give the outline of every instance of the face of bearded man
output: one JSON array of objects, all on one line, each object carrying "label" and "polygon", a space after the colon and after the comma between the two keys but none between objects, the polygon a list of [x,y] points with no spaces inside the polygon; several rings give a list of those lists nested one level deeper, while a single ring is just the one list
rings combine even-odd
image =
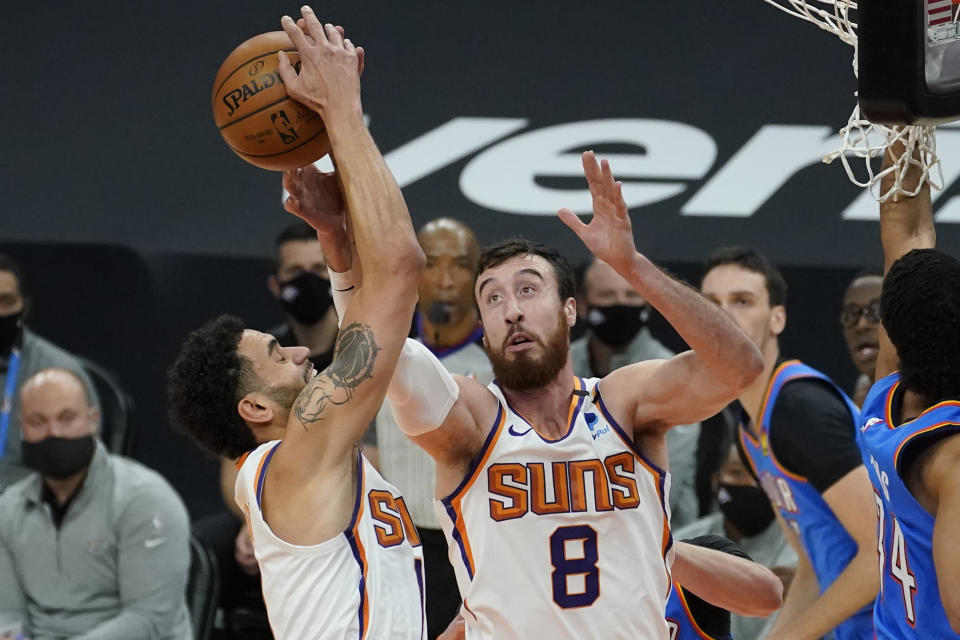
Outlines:
[{"label": "face of bearded man", "polygon": [[[569,356],[570,340],[570,329],[562,310],[557,315],[557,322],[552,332],[546,336],[536,336],[521,324],[513,326],[502,343],[496,348],[487,343],[484,348],[491,362],[496,379],[504,388],[519,391],[526,391],[539,388],[552,381],[566,363]],[[507,348],[516,334],[521,332],[529,336],[540,348],[508,353]],[[533,355],[538,350],[541,355]]]}]

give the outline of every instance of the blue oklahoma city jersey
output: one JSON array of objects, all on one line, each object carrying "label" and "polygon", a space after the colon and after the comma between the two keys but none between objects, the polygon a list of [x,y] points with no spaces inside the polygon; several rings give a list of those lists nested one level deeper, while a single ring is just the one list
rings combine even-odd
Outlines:
[{"label": "blue oklahoma city jersey", "polygon": [[899,465],[906,446],[922,439],[960,431],[960,401],[946,401],[935,405],[908,422],[895,426],[896,407],[901,397],[898,391],[901,376],[895,373],[876,382],[864,402],[859,444],[875,491],[878,519],[878,546],[881,590],[874,609],[874,621],[877,638],[960,638],[951,628],[942,605],[932,553],[934,517],[918,503],[904,483]]},{"label": "blue oklahoma city jersey", "polygon": [[732,640],[732,635],[716,636],[710,635],[701,629],[696,622],[690,610],[688,603],[680,585],[674,581],[673,587],[665,608],[665,616],[669,633],[669,640]]},{"label": "blue oklahoma city jersey", "polygon": [[[807,479],[789,471],[779,463],[769,445],[770,421],[777,398],[786,383],[799,379],[817,379],[828,383],[844,401],[850,411],[852,425],[857,425],[860,413],[847,396],[824,374],[794,359],[782,363],[774,373],[765,395],[760,415],[759,442],[742,424],[739,430],[741,443],[764,490],[782,518],[796,531],[817,577],[821,592],[826,590],[846,567],[857,551],[856,543],[845,530],[819,492]],[[857,640],[873,637],[871,613],[869,605],[834,629],[835,640]]]}]

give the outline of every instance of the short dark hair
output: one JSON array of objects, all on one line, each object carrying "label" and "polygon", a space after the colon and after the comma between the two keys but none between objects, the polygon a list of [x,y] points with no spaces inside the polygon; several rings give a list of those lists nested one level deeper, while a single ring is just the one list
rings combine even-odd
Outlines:
[{"label": "short dark hair", "polygon": [[6,254],[0,253],[0,271],[4,271],[12,273],[17,282],[18,288],[22,297],[26,297],[27,293],[22,270],[16,262]]},{"label": "short dark hair", "polygon": [[881,321],[899,357],[902,383],[905,389],[915,392],[932,402],[960,397],[960,260],[935,249],[914,249],[895,261],[884,279],[880,307]]},{"label": "short dark hair", "polygon": [[576,291],[573,271],[564,256],[554,249],[544,244],[531,241],[521,237],[513,237],[485,248],[481,253],[475,275],[475,280],[486,270],[496,266],[516,256],[535,255],[542,257],[552,265],[558,285],[558,291],[561,302],[575,296]]},{"label": "short dark hair", "polygon": [[279,269],[279,251],[282,246],[288,242],[295,241],[318,241],[317,232],[304,220],[298,219],[298,220],[284,227],[277,236],[274,243],[275,255],[275,267]]},{"label": "short dark hair", "polygon": [[252,432],[236,411],[238,401],[256,381],[251,362],[238,353],[238,346],[244,330],[244,323],[238,318],[228,315],[222,315],[189,334],[167,375],[167,392],[171,422],[192,437],[198,444],[216,454],[234,459],[255,448],[257,444]]},{"label": "short dark hair", "polygon": [[787,301],[787,284],[780,271],[761,254],[752,249],[740,246],[718,248],[708,256],[705,262],[701,278],[701,282],[711,270],[719,266],[730,265],[735,265],[747,270],[763,275],[768,293],[770,306],[785,306]]}]

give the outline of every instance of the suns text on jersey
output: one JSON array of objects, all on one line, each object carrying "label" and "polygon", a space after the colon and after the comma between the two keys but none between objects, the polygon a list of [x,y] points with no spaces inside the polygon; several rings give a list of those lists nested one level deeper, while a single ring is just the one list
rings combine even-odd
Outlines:
[{"label": "suns text on jersey", "polygon": [[490,515],[494,521],[504,521],[522,517],[528,513],[542,515],[577,512],[636,509],[641,503],[635,471],[636,459],[629,452],[622,452],[603,459],[574,460],[570,461],[497,463],[490,466],[487,472]]}]

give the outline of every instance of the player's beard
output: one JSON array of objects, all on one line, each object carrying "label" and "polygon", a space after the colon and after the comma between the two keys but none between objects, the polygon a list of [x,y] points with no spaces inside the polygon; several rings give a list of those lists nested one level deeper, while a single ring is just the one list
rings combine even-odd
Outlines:
[{"label": "player's beard", "polygon": [[546,337],[546,342],[528,333],[532,339],[543,348],[543,353],[540,357],[532,356],[527,350],[514,353],[512,359],[507,356],[504,346],[496,352],[486,344],[485,349],[490,360],[496,379],[503,388],[519,391],[528,391],[542,387],[553,380],[569,359],[570,338],[569,329],[562,311],[558,315],[558,321],[554,332]]}]

